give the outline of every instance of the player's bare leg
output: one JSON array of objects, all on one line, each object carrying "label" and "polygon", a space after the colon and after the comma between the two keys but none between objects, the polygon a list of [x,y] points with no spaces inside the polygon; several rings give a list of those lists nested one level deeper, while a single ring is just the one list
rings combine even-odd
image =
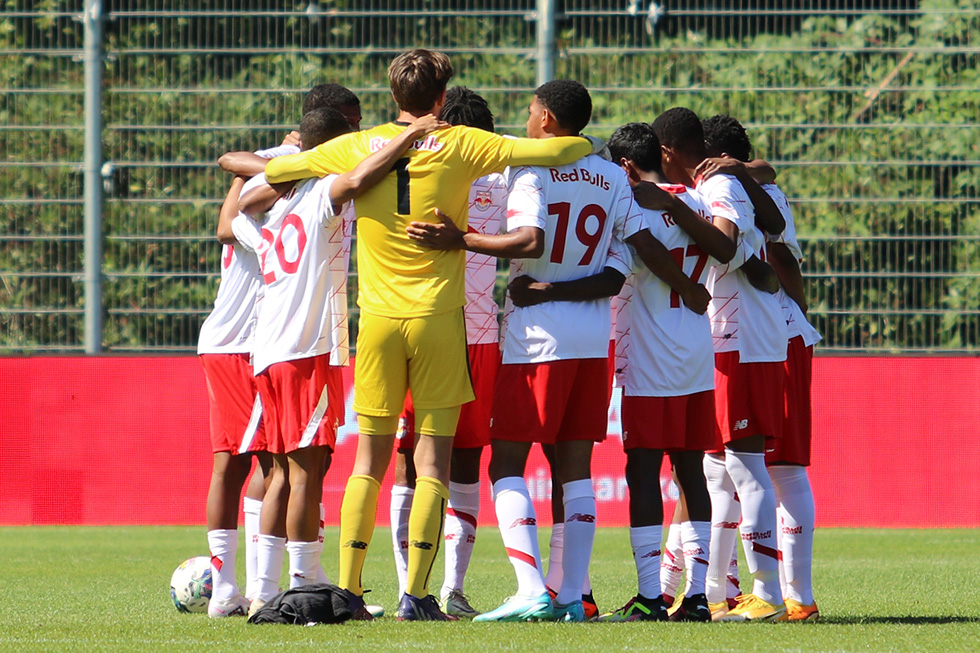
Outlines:
[{"label": "player's bare leg", "polygon": [[450,471],[449,500],[444,528],[445,552],[445,569],[444,580],[440,595],[444,608],[459,616],[473,617],[477,615],[470,605],[464,592],[465,579],[475,543],[480,502],[480,464],[483,447],[453,448]]},{"label": "player's bare leg", "polygon": [[321,573],[320,562],[323,545],[320,535],[320,507],[325,469],[329,466],[330,448],[325,446],[312,446],[294,450],[287,454],[287,462],[290,488],[286,512],[287,549],[290,561],[290,588],[317,582]]},{"label": "player's bare leg", "polygon": [[226,452],[215,452],[206,507],[208,530],[207,536],[211,560],[213,580],[212,600],[217,610],[212,610],[213,616],[225,616],[224,612],[235,611],[242,612],[244,603],[240,595],[235,575],[238,540],[238,506],[243,486],[251,467],[251,455]]},{"label": "player's bare leg", "polygon": [[[786,612],[779,583],[776,508],[775,493],[765,463],[765,436],[757,434],[729,442],[726,446],[725,467],[736,489],[741,507],[742,519],[739,529],[743,541],[748,570],[753,576],[752,594],[723,619],[734,620],[749,618],[778,618]],[[768,605],[772,610],[763,605],[757,610],[748,601],[761,601]],[[764,617],[753,616],[764,613],[773,615]]]}]

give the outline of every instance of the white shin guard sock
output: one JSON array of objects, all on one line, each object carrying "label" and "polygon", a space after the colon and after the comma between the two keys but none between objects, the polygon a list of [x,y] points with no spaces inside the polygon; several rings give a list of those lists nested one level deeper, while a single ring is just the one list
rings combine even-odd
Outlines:
[{"label": "white shin guard sock", "polygon": [[518,584],[518,594],[524,596],[538,596],[546,591],[542,570],[541,557],[537,537],[538,531],[534,507],[531,501],[526,483],[523,477],[505,477],[493,484],[492,491],[498,526],[509,559],[516,573]]},{"label": "white shin guard sock", "polygon": [[776,504],[775,493],[765,463],[765,454],[726,451],[726,468],[736,488],[742,509],[742,520],[739,528],[748,568],[753,577],[753,594],[770,603],[782,604],[782,593],[779,585],[778,548],[776,532]]},{"label": "white shin guard sock", "polygon": [[726,601],[728,580],[729,565],[738,537],[738,524],[741,518],[741,508],[735,496],[735,487],[726,471],[724,455],[706,454],[703,460],[704,471],[711,504],[712,517],[709,550],[709,561],[706,576],[706,590],[707,598],[710,603],[720,603]]},{"label": "white shin guard sock", "polygon": [[637,572],[639,594],[648,599],[654,599],[662,594],[660,574],[663,533],[663,527],[659,525],[651,526],[631,527],[629,532],[632,551]]},{"label": "white shin guard sock", "polygon": [[562,586],[563,572],[562,565],[564,545],[564,523],[554,523],[552,529],[549,545],[549,558],[546,579],[546,586],[556,592]]},{"label": "white shin guard sock", "polygon": [[813,538],[815,519],[815,506],[806,468],[799,466],[771,466],[769,470],[772,480],[778,505],[777,511],[778,521],[779,548],[781,555],[780,567],[784,596],[806,605],[812,605],[814,601],[812,583]]},{"label": "white shin guard sock", "polygon": [[684,558],[681,523],[672,523],[669,528],[668,535],[664,544],[661,560],[661,593],[672,598],[677,596],[682,575],[684,571]]},{"label": "white shin guard sock", "polygon": [[444,596],[454,590],[462,591],[466,574],[470,561],[475,543],[480,502],[480,483],[465,484],[450,482],[449,487],[450,496],[444,524],[445,554],[445,575],[441,594]]},{"label": "white shin guard sock", "polygon": [[211,558],[212,580],[212,599],[224,603],[229,603],[239,592],[236,577],[236,556],[238,545],[238,534],[237,529],[217,529],[208,531],[207,537]]},{"label": "white shin guard sock", "polygon": [[246,497],[243,501],[245,545],[245,558],[246,580],[245,597],[251,599],[255,596],[257,589],[256,574],[257,566],[257,549],[262,501]]},{"label": "white shin guard sock", "polygon": [[399,584],[399,597],[406,592],[407,584],[408,544],[408,524],[415,490],[406,486],[393,485],[391,490],[390,519],[393,550],[396,572]]},{"label": "white shin guard sock", "polygon": [[257,585],[255,599],[266,603],[279,593],[279,584],[285,551],[286,539],[270,535],[260,534],[258,538],[257,567],[256,581]]},{"label": "white shin guard sock", "polygon": [[563,577],[561,587],[556,598],[556,603],[567,604],[581,599],[583,589],[588,572],[596,529],[595,517],[596,513],[595,496],[591,479],[582,479],[562,484],[565,520],[563,557],[562,561]]},{"label": "white shin guard sock", "polygon": [[311,584],[318,582],[319,574],[323,574],[320,564],[323,545],[320,541],[305,542],[301,541],[286,541],[286,550],[289,555],[289,565],[290,589]]}]

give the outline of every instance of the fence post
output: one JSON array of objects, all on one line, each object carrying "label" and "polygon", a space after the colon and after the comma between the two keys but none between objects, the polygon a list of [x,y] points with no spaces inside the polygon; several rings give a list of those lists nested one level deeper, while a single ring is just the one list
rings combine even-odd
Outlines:
[{"label": "fence post", "polygon": [[103,184],[101,169],[103,164],[102,141],[103,69],[103,0],[86,0],[83,19],[84,27],[84,78],[85,82],[84,103],[85,124],[84,157],[84,344],[87,355],[102,352],[103,333],[102,240]]},{"label": "fence post", "polygon": [[539,86],[553,79],[555,74],[555,59],[556,53],[555,42],[556,0],[537,0],[536,12],[537,16],[536,30],[537,46],[537,66],[536,85]]}]

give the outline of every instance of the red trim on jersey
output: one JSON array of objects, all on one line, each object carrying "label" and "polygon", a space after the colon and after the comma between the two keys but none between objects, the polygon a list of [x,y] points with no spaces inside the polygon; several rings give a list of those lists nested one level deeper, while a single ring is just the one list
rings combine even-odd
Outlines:
[{"label": "red trim on jersey", "polygon": [[677,195],[685,193],[688,190],[686,186],[682,184],[666,184],[662,185],[658,184],[661,189],[669,193]]}]

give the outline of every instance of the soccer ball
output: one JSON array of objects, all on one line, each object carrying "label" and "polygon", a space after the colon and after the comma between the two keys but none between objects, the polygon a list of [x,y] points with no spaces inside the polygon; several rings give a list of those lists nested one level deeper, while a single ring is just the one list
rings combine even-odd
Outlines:
[{"label": "soccer ball", "polygon": [[170,586],[170,594],[177,611],[184,613],[202,613],[207,611],[212,592],[212,578],[210,558],[206,556],[197,556],[186,560],[177,567],[172,576]]}]

